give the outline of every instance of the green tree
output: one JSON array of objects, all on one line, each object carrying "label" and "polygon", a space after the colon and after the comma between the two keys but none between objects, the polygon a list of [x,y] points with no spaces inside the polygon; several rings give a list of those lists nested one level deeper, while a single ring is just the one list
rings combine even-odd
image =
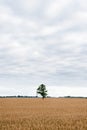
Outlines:
[{"label": "green tree", "polygon": [[40,94],[44,100],[45,97],[46,99],[47,93],[46,86],[43,84],[41,84],[37,89],[37,94]]}]

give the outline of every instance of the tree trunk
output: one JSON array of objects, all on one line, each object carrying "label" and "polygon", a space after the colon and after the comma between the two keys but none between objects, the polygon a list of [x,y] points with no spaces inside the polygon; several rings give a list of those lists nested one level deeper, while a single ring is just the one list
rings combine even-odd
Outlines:
[{"label": "tree trunk", "polygon": [[44,100],[44,97],[41,98]]}]

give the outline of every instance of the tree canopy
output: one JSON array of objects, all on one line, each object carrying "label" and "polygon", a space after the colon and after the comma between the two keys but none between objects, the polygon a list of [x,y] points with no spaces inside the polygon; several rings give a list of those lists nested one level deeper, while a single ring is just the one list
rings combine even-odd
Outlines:
[{"label": "tree canopy", "polygon": [[46,99],[47,93],[46,86],[43,84],[41,84],[37,89],[37,94],[40,94],[44,100],[45,97]]}]

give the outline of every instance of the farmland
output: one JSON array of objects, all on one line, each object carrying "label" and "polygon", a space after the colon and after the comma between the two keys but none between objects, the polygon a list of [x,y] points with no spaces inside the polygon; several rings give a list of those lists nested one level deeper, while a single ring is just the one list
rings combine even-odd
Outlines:
[{"label": "farmland", "polygon": [[87,99],[73,98],[48,98],[44,100],[43,100],[39,98],[0,98],[0,130],[87,130]]}]

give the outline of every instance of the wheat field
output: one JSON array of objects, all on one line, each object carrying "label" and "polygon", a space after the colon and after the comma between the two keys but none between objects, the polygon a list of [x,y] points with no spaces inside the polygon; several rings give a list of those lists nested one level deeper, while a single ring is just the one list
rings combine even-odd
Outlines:
[{"label": "wheat field", "polygon": [[87,99],[77,99],[71,98],[73,99],[63,98],[48,98],[44,100],[43,100],[39,98],[17,98],[0,98],[0,130],[87,130]]}]

